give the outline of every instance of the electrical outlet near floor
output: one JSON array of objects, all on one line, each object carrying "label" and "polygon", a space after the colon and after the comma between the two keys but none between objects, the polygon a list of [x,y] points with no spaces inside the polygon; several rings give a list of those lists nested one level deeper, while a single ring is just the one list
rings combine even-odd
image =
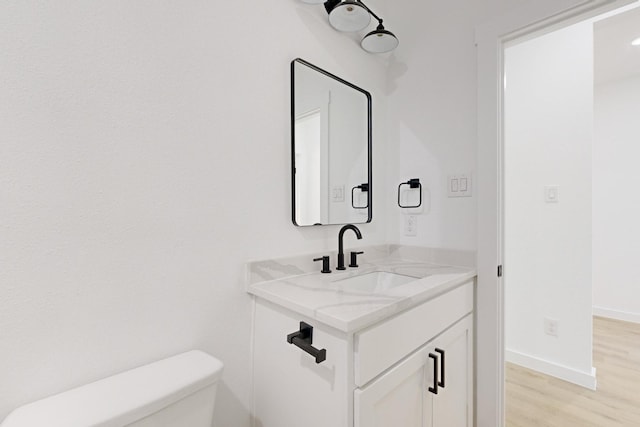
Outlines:
[{"label": "electrical outlet near floor", "polygon": [[407,215],[403,217],[405,222],[404,225],[404,235],[407,236],[417,236],[418,218],[417,216],[413,215]]},{"label": "electrical outlet near floor", "polygon": [[558,337],[558,321],[554,319],[546,318],[544,320],[544,330],[545,334],[556,337]]}]

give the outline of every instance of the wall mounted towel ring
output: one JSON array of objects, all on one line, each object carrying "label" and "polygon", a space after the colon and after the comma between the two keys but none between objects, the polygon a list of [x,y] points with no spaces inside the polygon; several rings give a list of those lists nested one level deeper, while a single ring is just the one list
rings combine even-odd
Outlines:
[{"label": "wall mounted towel ring", "polygon": [[[413,178],[406,182],[400,183],[398,187],[398,206],[401,208],[419,208],[422,204],[422,186],[420,182],[419,178]],[[419,201],[417,205],[413,206],[405,206],[401,204],[401,189],[403,185],[408,185],[410,189],[418,189],[419,193]]]},{"label": "wall mounted towel ring", "polygon": [[354,193],[356,189],[358,189],[363,193],[368,192],[369,190],[369,184],[367,183],[363,183],[363,184],[356,186],[354,186],[351,190],[351,202],[352,208],[357,209],[367,209],[368,207],[368,201],[367,199],[367,204],[364,206],[355,206],[354,202],[355,198]]}]

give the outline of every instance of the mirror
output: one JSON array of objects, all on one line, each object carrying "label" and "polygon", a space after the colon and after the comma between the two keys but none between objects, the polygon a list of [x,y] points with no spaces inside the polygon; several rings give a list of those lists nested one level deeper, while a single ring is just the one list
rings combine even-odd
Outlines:
[{"label": "mirror", "polygon": [[291,63],[292,121],[292,221],[297,226],[323,225],[370,222],[372,218],[371,155],[371,95],[366,91],[301,59],[296,59]]}]

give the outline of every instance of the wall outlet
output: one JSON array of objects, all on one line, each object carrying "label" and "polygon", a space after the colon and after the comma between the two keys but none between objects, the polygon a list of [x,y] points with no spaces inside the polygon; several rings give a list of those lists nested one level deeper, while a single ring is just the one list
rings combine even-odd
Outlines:
[{"label": "wall outlet", "polygon": [[404,227],[404,235],[407,236],[417,236],[418,221],[418,217],[414,215],[408,215],[404,216],[405,220]]},{"label": "wall outlet", "polygon": [[545,334],[556,337],[558,337],[558,327],[559,329],[558,321],[554,319],[546,318],[544,320],[544,330]]}]

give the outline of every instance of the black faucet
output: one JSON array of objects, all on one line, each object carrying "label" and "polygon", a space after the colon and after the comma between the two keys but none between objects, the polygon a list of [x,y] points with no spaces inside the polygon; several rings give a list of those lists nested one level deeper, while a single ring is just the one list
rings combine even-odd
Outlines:
[{"label": "black faucet", "polygon": [[360,230],[355,226],[351,224],[347,224],[340,229],[338,237],[338,264],[336,268],[338,270],[345,270],[346,268],[344,262],[344,255],[343,238],[345,231],[350,230],[354,231],[358,239],[363,239]]}]

